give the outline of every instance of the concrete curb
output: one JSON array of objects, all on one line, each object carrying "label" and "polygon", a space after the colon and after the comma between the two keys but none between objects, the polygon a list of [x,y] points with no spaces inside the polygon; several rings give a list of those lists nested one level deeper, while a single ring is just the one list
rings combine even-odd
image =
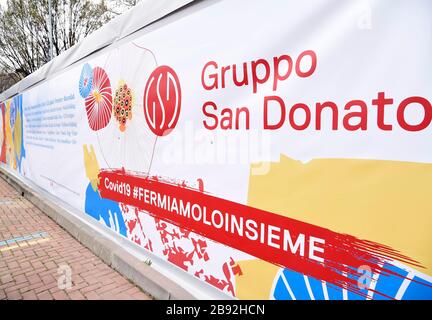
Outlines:
[{"label": "concrete curb", "polygon": [[131,281],[145,292],[158,300],[175,300],[196,299],[194,296],[174,282],[128,252],[119,245],[110,239],[104,236],[97,230],[92,228],[68,212],[60,206],[45,198],[23,182],[17,178],[9,174],[6,169],[0,167],[0,177],[2,178],[17,190],[27,199],[48,216],[62,227],[81,243],[107,264]]}]

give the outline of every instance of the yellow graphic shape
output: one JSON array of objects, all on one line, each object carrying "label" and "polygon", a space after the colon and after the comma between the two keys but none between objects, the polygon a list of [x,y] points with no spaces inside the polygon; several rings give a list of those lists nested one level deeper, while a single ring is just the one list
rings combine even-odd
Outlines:
[{"label": "yellow graphic shape", "polygon": [[18,107],[17,113],[13,131],[13,139],[15,154],[15,158],[18,159],[21,157],[22,134],[21,129],[22,124],[21,121],[21,117],[20,112]]},{"label": "yellow graphic shape", "polygon": [[94,149],[92,145],[90,145],[90,151],[87,146],[88,145],[83,145],[84,157],[84,162],[86,174],[87,178],[90,180],[92,187],[93,191],[97,191],[99,182],[98,174],[99,174],[100,169],[96,156]]},{"label": "yellow graphic shape", "polygon": [[336,159],[317,159],[305,164],[282,155],[280,163],[272,164],[269,174],[260,176],[250,176],[249,195],[249,205],[254,206],[343,233],[386,244],[417,260],[430,271],[432,267],[432,252],[429,247],[432,242],[432,164],[392,161]]},{"label": "yellow graphic shape", "polygon": [[244,275],[235,275],[236,291],[236,296],[242,299],[251,299],[268,300],[275,276],[280,267],[266,262],[262,260],[255,259],[253,260],[246,260],[238,262],[243,274]]},{"label": "yellow graphic shape", "polygon": [[[305,164],[282,155],[279,162],[270,164],[270,171],[264,175],[253,175],[252,170],[249,179],[248,205],[323,227],[334,231],[385,244],[418,261],[427,269],[415,268],[421,272],[431,275],[432,265],[432,251],[430,247],[432,243],[432,164],[422,163],[375,160],[345,159],[316,159]],[[255,281],[260,281],[259,270],[267,270],[269,263],[257,259],[254,265],[256,270],[245,269],[242,276],[236,277],[236,289],[239,298],[255,297],[261,296],[260,292],[252,293]],[[271,280],[266,288],[271,287],[273,280]],[[242,268],[245,262],[239,261]],[[268,291],[261,295],[269,295]]]}]

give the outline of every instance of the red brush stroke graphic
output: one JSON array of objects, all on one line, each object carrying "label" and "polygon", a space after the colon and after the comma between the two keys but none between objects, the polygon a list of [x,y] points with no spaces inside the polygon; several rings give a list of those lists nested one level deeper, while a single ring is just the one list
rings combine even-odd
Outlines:
[{"label": "red brush stroke graphic", "polygon": [[204,281],[221,290],[226,290],[235,296],[234,286],[232,280],[232,275],[236,275],[240,276],[243,274],[239,265],[236,264],[233,258],[230,258],[230,262],[225,262],[222,267],[224,275],[226,279],[219,279],[211,275],[205,275],[203,269],[199,270],[200,271],[195,272],[195,276],[200,278],[204,280]]},{"label": "red brush stroke graphic", "polygon": [[[200,239],[189,230],[176,226],[173,227],[171,232],[169,231],[168,224],[161,219],[155,218],[156,226],[164,246],[163,254],[167,257],[167,260],[184,270],[189,272],[189,267],[193,265],[198,260],[209,261],[210,257],[207,252],[207,241]],[[205,274],[203,269],[195,272],[194,275],[199,278],[221,290],[225,290],[235,296],[234,287],[232,280],[230,271],[234,274],[242,275],[240,268],[231,257],[228,268],[228,263],[224,263],[222,267],[225,279],[220,279],[212,275]],[[184,248],[184,239],[193,245],[193,250]]]},{"label": "red brush stroke graphic", "polygon": [[[142,225],[141,221],[139,217],[139,210],[136,208],[134,208],[134,217],[131,219],[126,218],[126,222],[128,229],[129,234],[131,235],[130,240],[143,247],[151,252],[153,252],[152,241],[148,238],[144,232],[144,229]],[[121,203],[121,209],[123,213],[129,213],[129,209],[126,204]],[[143,239],[145,243],[144,245],[141,240],[138,236],[139,233]]]},{"label": "red brush stroke graphic", "polygon": [[[194,232],[210,239],[247,253],[276,265],[287,268],[330,283],[361,295],[365,295],[358,289],[357,280],[360,275],[357,270],[359,266],[368,265],[374,273],[380,274],[385,272],[397,276],[401,276],[391,271],[383,268],[383,262],[394,260],[421,267],[418,262],[402,254],[388,246],[340,233],[273,213],[213,196],[188,187],[184,182],[179,184],[163,180],[157,177],[139,176],[127,173],[123,170],[101,170],[99,177],[101,182],[99,187],[102,197],[125,203],[145,211],[150,215],[158,219],[159,223],[166,221],[180,227]],[[254,241],[235,233],[231,233],[222,228],[218,228],[173,212],[137,198],[133,192],[128,196],[106,188],[104,183],[105,179],[119,183],[128,183],[133,191],[137,187],[198,205],[209,213],[215,210],[229,213],[237,218],[252,219],[259,224],[277,226],[290,232],[292,239],[296,239],[300,234],[304,234],[307,240],[311,236],[324,239],[323,263],[312,260],[305,256],[275,248],[259,241]],[[180,261],[190,261],[188,255],[179,248],[174,248],[168,259],[178,265]],[[218,287],[226,287],[222,280],[214,279],[210,276],[204,280]],[[223,269],[228,281],[230,280],[230,275]],[[233,269],[240,275],[241,270]],[[233,292],[232,288],[227,289]]]},{"label": "red brush stroke graphic", "polygon": [[[174,264],[185,271],[189,271],[190,267],[200,260],[206,262],[210,260],[210,256],[207,252],[207,241],[203,240],[200,235],[194,234],[189,230],[176,226],[170,226],[165,222],[157,218],[153,218],[154,222],[164,248],[162,253],[166,257],[168,261]],[[136,208],[133,208],[133,216],[129,214],[130,210],[127,205],[121,203],[122,212],[126,214],[126,222],[130,236],[130,240],[150,251],[153,252],[152,241],[146,235],[139,215],[140,211]],[[195,272],[195,276],[213,285],[222,290],[226,290],[235,296],[232,280],[230,277],[226,278],[226,273],[223,266],[225,279],[219,279],[213,275],[206,275],[203,270]],[[230,263],[231,269],[233,274],[242,274],[239,266],[235,264],[235,261],[231,258]],[[201,192],[203,190],[203,181],[199,182]]]}]

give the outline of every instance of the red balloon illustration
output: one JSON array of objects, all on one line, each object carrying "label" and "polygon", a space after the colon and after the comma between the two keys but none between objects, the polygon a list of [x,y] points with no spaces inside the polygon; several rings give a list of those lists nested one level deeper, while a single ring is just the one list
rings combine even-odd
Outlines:
[{"label": "red balloon illustration", "polygon": [[152,132],[158,136],[165,136],[171,132],[175,127],[179,118],[181,106],[181,92],[180,83],[177,75],[171,67],[167,66],[159,66],[153,71],[148,80],[145,88],[143,105],[144,107],[144,112],[147,123]]},{"label": "red balloon illustration", "polygon": [[99,67],[95,67],[93,70],[93,86],[92,90],[90,94],[85,100],[86,111],[89,125],[92,130],[97,131],[107,126],[110,120],[112,112],[112,93],[110,81],[107,74],[103,69]]}]

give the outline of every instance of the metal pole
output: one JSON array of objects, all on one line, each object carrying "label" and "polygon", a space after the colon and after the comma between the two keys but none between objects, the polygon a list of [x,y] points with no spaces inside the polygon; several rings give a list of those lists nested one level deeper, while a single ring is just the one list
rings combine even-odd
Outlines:
[{"label": "metal pole", "polygon": [[53,57],[53,40],[52,16],[52,7],[51,0],[48,0],[48,9],[49,13],[48,13],[49,35],[49,55],[51,61]]}]

